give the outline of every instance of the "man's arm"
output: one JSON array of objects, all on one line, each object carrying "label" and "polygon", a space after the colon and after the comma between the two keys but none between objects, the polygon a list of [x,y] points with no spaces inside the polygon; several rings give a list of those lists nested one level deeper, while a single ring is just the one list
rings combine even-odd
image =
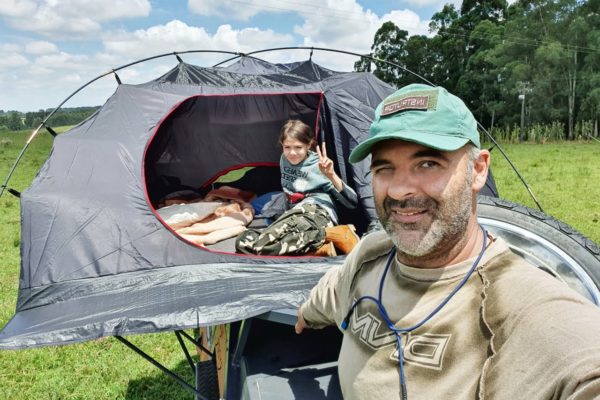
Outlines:
[{"label": "man's arm", "polygon": [[295,326],[296,333],[300,333],[306,328],[322,328],[329,325],[341,324],[349,307],[350,291],[350,287],[357,268],[357,262],[356,261],[359,245],[347,257],[343,265],[338,265],[334,266],[327,271],[312,290],[306,302],[298,309],[298,320]]}]

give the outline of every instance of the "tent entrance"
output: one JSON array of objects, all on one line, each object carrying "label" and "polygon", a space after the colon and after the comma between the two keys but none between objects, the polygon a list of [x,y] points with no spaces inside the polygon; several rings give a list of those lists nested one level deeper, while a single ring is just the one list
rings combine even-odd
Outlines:
[{"label": "tent entrance", "polygon": [[221,95],[200,95],[191,97],[176,105],[159,124],[147,146],[144,161],[144,180],[149,201],[155,208],[168,194],[182,190],[202,190],[228,172],[249,166],[268,167],[259,187],[253,188],[257,195],[273,190],[280,190],[278,165],[282,149],[278,142],[281,127],[287,119],[300,119],[319,132],[319,121],[323,98],[323,92],[305,92],[300,93],[264,93]]}]

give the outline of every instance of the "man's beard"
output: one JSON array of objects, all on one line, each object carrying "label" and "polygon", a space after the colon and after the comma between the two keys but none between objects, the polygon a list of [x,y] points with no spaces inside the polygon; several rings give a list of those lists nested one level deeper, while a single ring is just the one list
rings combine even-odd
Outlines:
[{"label": "man's beard", "polygon": [[[467,178],[464,186],[456,188],[442,198],[437,200],[431,197],[417,197],[401,201],[396,200],[386,197],[381,205],[380,201],[376,203],[376,210],[382,225],[391,238],[399,253],[409,259],[422,260],[438,257],[449,250],[457,243],[464,239],[472,210],[471,174],[467,174]],[[431,218],[431,222],[424,220],[413,223],[403,223],[395,221],[391,218],[393,208],[398,209],[409,208],[426,209]]]}]

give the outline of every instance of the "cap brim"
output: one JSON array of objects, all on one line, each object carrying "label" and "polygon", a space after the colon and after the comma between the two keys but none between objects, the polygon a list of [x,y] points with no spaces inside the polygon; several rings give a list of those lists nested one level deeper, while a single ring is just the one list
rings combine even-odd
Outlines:
[{"label": "cap brim", "polygon": [[366,140],[353,149],[349,157],[350,163],[355,163],[359,162],[368,156],[371,152],[373,146],[380,142],[388,140],[400,140],[412,142],[431,148],[443,151],[454,151],[459,149],[470,141],[468,138],[459,137],[451,135],[444,135],[437,132],[433,133],[425,132],[402,132],[396,131],[389,134],[383,135],[379,134]]}]

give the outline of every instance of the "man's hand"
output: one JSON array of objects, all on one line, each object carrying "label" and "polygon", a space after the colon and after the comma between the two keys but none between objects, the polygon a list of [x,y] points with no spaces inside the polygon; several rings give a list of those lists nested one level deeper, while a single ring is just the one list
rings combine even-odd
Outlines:
[{"label": "man's hand", "polygon": [[305,320],[304,319],[302,315],[301,307],[299,307],[298,310],[298,319],[295,325],[295,330],[296,334],[298,334],[302,333],[302,332],[306,326]]}]

